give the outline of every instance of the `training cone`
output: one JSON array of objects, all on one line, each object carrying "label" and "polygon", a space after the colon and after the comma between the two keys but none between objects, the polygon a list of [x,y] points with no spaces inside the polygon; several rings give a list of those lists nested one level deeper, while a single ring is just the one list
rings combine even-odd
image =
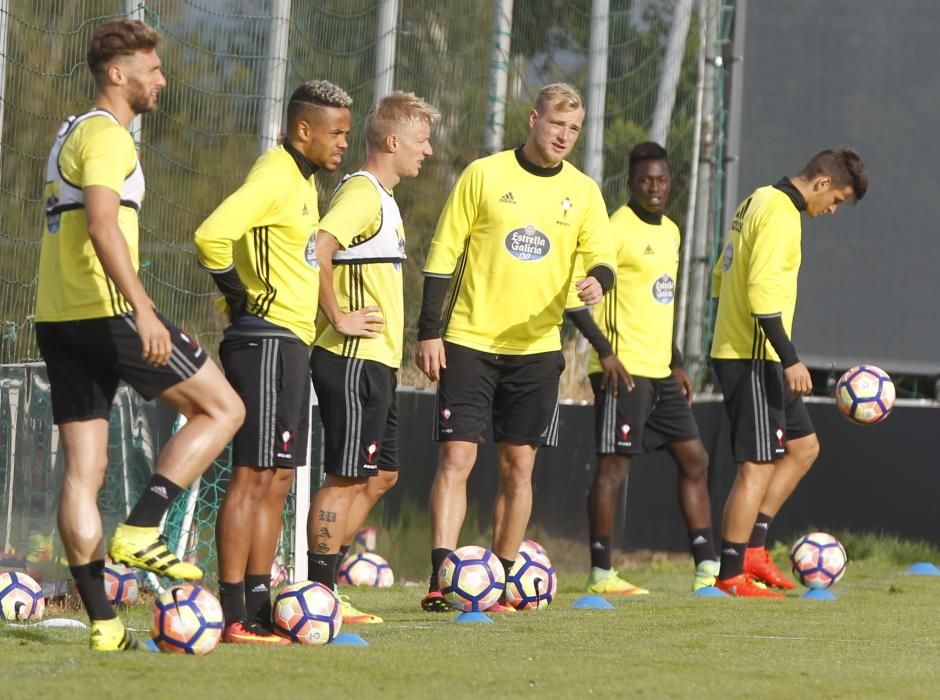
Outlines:
[{"label": "training cone", "polygon": [[802,599],[822,601],[829,601],[838,600],[837,596],[827,589],[821,588],[823,589],[810,589],[808,590],[800,596]]},{"label": "training cone", "polygon": [[714,586],[705,586],[693,592],[693,595],[699,597],[728,597],[726,593]]},{"label": "training cone", "polygon": [[919,562],[912,565],[906,572],[906,574],[911,575],[934,576],[940,576],[940,569],[934,564],[930,562]]},{"label": "training cone", "polygon": [[573,608],[586,609],[612,609],[615,607],[609,602],[600,596],[592,595],[585,595],[574,602],[571,607]]},{"label": "training cone", "polygon": [[369,646],[368,642],[358,635],[354,633],[340,633],[332,640],[331,645],[365,647]]},{"label": "training cone", "polygon": [[453,622],[458,623],[494,623],[487,615],[482,612],[474,611],[470,611],[468,612],[462,612],[454,617]]}]

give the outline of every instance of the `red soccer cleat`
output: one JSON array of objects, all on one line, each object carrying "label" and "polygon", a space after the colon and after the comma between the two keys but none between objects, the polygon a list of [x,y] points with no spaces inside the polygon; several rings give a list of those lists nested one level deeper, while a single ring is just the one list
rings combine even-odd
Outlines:
[{"label": "red soccer cleat", "polygon": [[747,573],[743,573],[726,580],[718,579],[716,583],[717,588],[729,595],[737,597],[774,598],[785,598],[784,594],[767,589],[756,584]]},{"label": "red soccer cleat", "polygon": [[248,622],[237,620],[224,628],[222,639],[223,643],[238,644],[249,644],[273,646],[290,645],[291,639],[271,633],[257,622]]},{"label": "red soccer cleat", "polygon": [[518,611],[513,607],[501,601],[496,602],[484,611],[490,613],[504,615],[514,614]]},{"label": "red soccer cleat", "polygon": [[762,581],[768,585],[787,590],[793,589],[796,585],[779,571],[765,547],[748,547],[745,552],[744,563],[744,571],[753,578]]},{"label": "red soccer cleat", "polygon": [[454,608],[444,599],[441,592],[438,590],[436,591],[431,591],[422,599],[420,604],[422,609],[427,612],[444,613],[454,612]]}]

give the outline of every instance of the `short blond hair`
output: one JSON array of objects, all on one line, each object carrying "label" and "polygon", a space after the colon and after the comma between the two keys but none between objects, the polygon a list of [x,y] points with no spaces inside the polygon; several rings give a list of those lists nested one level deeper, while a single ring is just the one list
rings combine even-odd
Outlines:
[{"label": "short blond hair", "polygon": [[584,101],[582,95],[574,86],[567,83],[552,83],[541,88],[537,96],[533,107],[537,112],[541,112],[548,106],[559,108],[566,110],[572,110],[584,107]]},{"label": "short blond hair", "polygon": [[371,107],[365,118],[365,130],[367,142],[370,148],[380,148],[387,136],[396,132],[399,127],[414,124],[425,123],[432,128],[441,117],[436,108],[411,92],[395,91],[382,98]]}]

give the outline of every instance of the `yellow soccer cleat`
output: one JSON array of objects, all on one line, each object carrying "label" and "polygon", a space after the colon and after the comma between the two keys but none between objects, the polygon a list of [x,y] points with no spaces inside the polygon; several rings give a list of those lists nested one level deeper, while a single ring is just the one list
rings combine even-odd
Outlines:
[{"label": "yellow soccer cleat", "polygon": [[113,561],[135,568],[149,571],[166,578],[187,581],[194,581],[202,578],[203,572],[197,566],[180,561],[166,546],[157,527],[139,527],[121,524],[117,528],[111,541],[108,554]]},{"label": "yellow soccer cleat", "polygon": [[355,608],[347,595],[339,595],[341,606],[343,624],[378,624],[384,622],[382,618],[376,615],[363,612]]},{"label": "yellow soccer cleat", "polygon": [[706,587],[715,587],[720,567],[719,562],[714,560],[703,560],[697,565],[692,590],[694,592]]},{"label": "yellow soccer cleat", "polygon": [[609,594],[628,596],[649,594],[648,590],[636,586],[621,578],[615,569],[608,570],[592,567],[587,584],[587,592],[600,595]]},{"label": "yellow soccer cleat", "polygon": [[138,648],[138,641],[132,632],[126,629],[120,619],[115,618],[108,620],[91,620],[91,632],[89,644],[90,649],[94,651],[108,652],[134,650]]}]

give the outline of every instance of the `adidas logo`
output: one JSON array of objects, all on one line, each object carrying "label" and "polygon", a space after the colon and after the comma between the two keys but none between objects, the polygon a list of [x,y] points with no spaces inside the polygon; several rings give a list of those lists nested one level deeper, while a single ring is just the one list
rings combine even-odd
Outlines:
[{"label": "adidas logo", "polygon": [[513,196],[512,192],[508,192],[502,196],[498,201],[501,203],[506,203],[515,204],[517,203]]},{"label": "adidas logo", "polygon": [[267,585],[263,583],[260,583],[253,588],[252,588],[251,592],[256,593],[261,593],[266,592],[269,590]]},{"label": "adidas logo", "polygon": [[728,554],[734,556],[741,554],[734,548],[729,547],[722,550],[722,554]]},{"label": "adidas logo", "polygon": [[168,495],[165,487],[161,485],[154,485],[156,486],[151,486],[150,490],[157,495],[164,499],[167,499]]},{"label": "adidas logo", "polygon": [[600,542],[593,542],[591,545],[591,549],[594,550],[603,550],[605,549],[604,545]]},{"label": "adidas logo", "polygon": [[695,545],[699,545],[703,544],[707,542],[707,539],[700,535],[693,539],[692,543],[693,547]]},{"label": "adidas logo", "polygon": [[651,245],[647,245],[644,251],[644,255],[651,255],[655,254],[655,252],[652,247]]},{"label": "adidas logo", "polygon": [[755,522],[755,527],[765,530],[769,529],[768,528],[768,523],[758,522],[756,524]]}]

